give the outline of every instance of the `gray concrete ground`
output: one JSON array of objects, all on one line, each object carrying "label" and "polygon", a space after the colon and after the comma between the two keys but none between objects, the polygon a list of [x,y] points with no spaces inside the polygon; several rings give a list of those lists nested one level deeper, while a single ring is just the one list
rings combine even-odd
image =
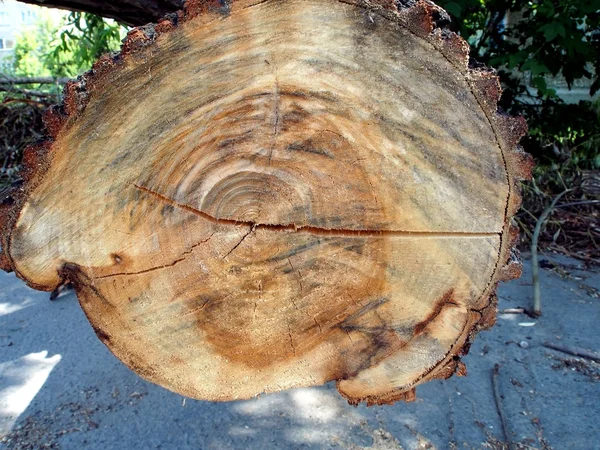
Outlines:
[{"label": "gray concrete ground", "polygon": [[[468,377],[433,382],[418,388],[416,403],[370,408],[348,406],[331,385],[262,396],[252,400],[220,404],[186,399],[140,379],[116,359],[94,335],[72,292],[50,303],[48,294],[32,291],[12,275],[0,274],[0,422],[1,448],[14,449],[60,448],[65,449],[310,449],[333,448],[356,449],[508,449],[493,394],[492,373],[495,363],[500,365],[496,381],[510,442],[518,449],[591,450],[600,448],[600,365],[545,348],[541,343],[548,341],[600,351],[600,276],[597,271],[581,271],[577,261],[561,259],[559,269],[541,271],[544,314],[538,321],[523,315],[500,315],[494,330],[481,334],[464,360],[469,370]],[[500,287],[500,309],[529,306],[531,297],[528,266],[523,278]]]}]

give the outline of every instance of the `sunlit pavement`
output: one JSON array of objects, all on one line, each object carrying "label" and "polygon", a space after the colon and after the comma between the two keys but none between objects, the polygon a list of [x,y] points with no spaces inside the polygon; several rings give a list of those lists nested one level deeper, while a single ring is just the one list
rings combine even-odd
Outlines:
[{"label": "sunlit pavement", "polygon": [[[578,261],[559,259],[569,276],[544,269],[541,274],[544,316],[536,321],[524,315],[503,314],[492,331],[481,334],[464,360],[469,371],[468,377],[433,382],[417,389],[417,402],[383,407],[349,407],[331,384],[320,388],[298,389],[245,401],[220,404],[187,399],[146,382],[122,365],[95,336],[72,292],[50,303],[48,294],[31,290],[14,276],[0,273],[0,435],[4,435],[0,448],[127,449],[262,449],[269,448],[296,449],[340,448],[357,449],[499,449],[505,438],[492,388],[492,371],[496,362],[501,366],[496,380],[510,441],[525,448],[600,450],[599,412],[600,398],[600,365],[544,348],[541,343],[548,341],[600,351],[600,299],[596,297],[600,286],[599,272],[577,271]],[[530,305],[531,293],[528,267],[523,278],[500,287],[500,310]]]}]

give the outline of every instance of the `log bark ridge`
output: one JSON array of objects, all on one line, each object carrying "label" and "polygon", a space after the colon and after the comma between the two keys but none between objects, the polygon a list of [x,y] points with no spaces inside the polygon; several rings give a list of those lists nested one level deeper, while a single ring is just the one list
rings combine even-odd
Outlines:
[{"label": "log bark ridge", "polygon": [[402,8],[393,3],[356,0],[241,0],[230,3],[188,2],[181,12],[150,26],[132,30],[119,55],[102,57],[89,73],[66,85],[64,104],[47,112],[48,141],[26,152],[23,184],[3,200],[2,264],[36,289],[51,291],[66,281],[73,283],[83,309],[99,337],[115,355],[144,378],[193,398],[225,401],[335,380],[339,391],[351,403],[380,404],[413,399],[416,384],[466,372],[461,360],[476,333],[495,323],[497,282],[520,276],[519,256],[512,250],[518,233],[510,220],[520,205],[519,180],[530,178],[531,160],[516,144],[527,129],[523,120],[498,113],[499,83],[493,71],[468,66],[468,45],[458,36],[436,26],[445,11],[424,0]]}]

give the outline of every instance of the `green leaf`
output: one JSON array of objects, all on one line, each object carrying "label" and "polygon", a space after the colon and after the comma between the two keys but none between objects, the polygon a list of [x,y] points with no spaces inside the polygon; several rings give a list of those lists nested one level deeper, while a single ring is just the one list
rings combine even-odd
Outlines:
[{"label": "green leaf", "polygon": [[546,80],[542,77],[534,77],[531,82],[532,86],[539,90],[540,92],[544,93],[547,89],[547,85]]},{"label": "green leaf", "polygon": [[546,24],[538,28],[538,31],[542,32],[547,42],[551,42],[559,36],[564,37],[566,36],[566,32],[564,27],[561,23],[555,22],[551,22],[553,23]]},{"label": "green leaf", "polygon": [[523,62],[527,60],[528,56],[528,52],[521,50],[513,54],[508,55],[508,62],[507,64],[509,68],[514,68],[520,66]]},{"label": "green leaf", "polygon": [[528,59],[521,67],[521,71],[530,71],[532,75],[536,76],[538,75],[550,73],[550,71],[546,65],[534,59]]},{"label": "green leaf", "polygon": [[455,2],[449,2],[444,5],[444,7],[448,13],[455,17],[456,18],[460,18],[462,14],[463,9],[461,5]]}]

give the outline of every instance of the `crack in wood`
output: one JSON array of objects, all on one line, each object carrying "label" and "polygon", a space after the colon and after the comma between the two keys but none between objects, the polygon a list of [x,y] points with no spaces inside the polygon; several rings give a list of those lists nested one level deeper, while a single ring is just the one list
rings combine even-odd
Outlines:
[{"label": "crack in wood", "polygon": [[219,225],[226,225],[252,227],[252,231],[262,229],[283,232],[288,232],[305,233],[319,236],[332,237],[386,237],[391,236],[408,237],[459,238],[475,238],[496,237],[500,236],[502,232],[434,231],[416,231],[388,229],[379,230],[365,229],[328,228],[302,225],[298,226],[294,224],[268,224],[249,221],[241,221],[232,219],[216,218],[202,211],[184,203],[180,203],[149,188],[135,184],[130,184],[136,188],[155,197],[174,207],[182,209],[202,218],[212,223]]},{"label": "crack in wood", "polygon": [[296,356],[296,350],[293,339],[291,330],[291,326],[289,322],[287,323],[288,327],[288,334],[291,347],[293,351],[294,356]]},{"label": "crack in wood", "polygon": [[179,319],[182,318],[197,314],[198,312],[202,310],[207,306],[210,301],[210,299],[206,299],[202,305],[198,307],[194,308],[187,312],[178,316]]},{"label": "crack in wood", "polygon": [[158,270],[169,267],[172,267],[183,261],[192,253],[194,249],[201,245],[206,243],[214,236],[215,232],[213,232],[209,237],[195,244],[188,250],[182,254],[179,258],[175,260],[171,263],[153,267],[139,271],[135,272],[124,272],[92,277],[95,279],[100,279],[113,277],[118,276],[136,275],[145,274],[153,271]]},{"label": "crack in wood", "polygon": [[275,80],[275,89],[273,95],[274,106],[273,109],[273,136],[274,138],[278,136],[280,132],[281,126],[281,98],[278,79],[276,75]]},{"label": "crack in wood", "polygon": [[302,275],[300,271],[301,270],[296,270],[293,265],[290,258],[288,258],[288,262],[293,272],[294,272],[298,273],[299,277],[298,281],[300,289],[300,294],[304,293],[303,292]]},{"label": "crack in wood", "polygon": [[251,226],[249,231],[245,234],[242,237],[236,245],[224,255],[221,259],[225,259],[226,258],[243,243],[244,240],[255,230],[256,226],[254,225],[252,226]]}]

